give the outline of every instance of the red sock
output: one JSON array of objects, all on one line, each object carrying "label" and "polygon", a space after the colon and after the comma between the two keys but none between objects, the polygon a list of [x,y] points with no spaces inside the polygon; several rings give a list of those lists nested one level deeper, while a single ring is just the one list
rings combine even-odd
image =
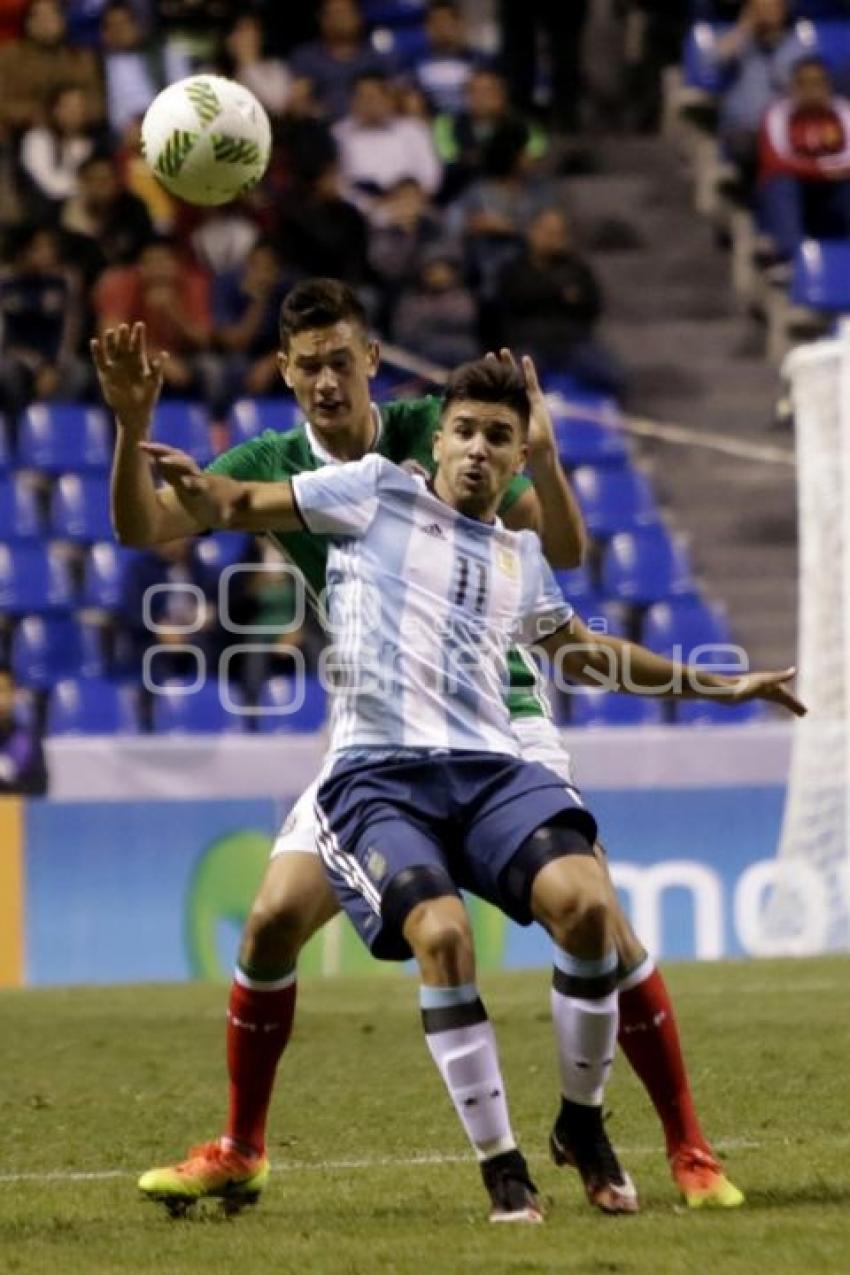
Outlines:
[{"label": "red sock", "polygon": [[264,1153],[266,1120],[279,1061],[290,1037],[296,1002],[296,984],[294,972],[286,985],[270,984],[266,990],[260,985],[244,986],[237,976],[232,983],[227,1018],[227,1057],[230,1082],[229,1112],[225,1136],[240,1149],[250,1147],[259,1154]]},{"label": "red sock", "polygon": [[684,1144],[710,1152],[695,1112],[672,1005],[661,973],[650,964],[648,973],[639,982],[620,991],[619,1000],[620,1017],[618,1041],[632,1068],[644,1086],[663,1125],[669,1158]]}]

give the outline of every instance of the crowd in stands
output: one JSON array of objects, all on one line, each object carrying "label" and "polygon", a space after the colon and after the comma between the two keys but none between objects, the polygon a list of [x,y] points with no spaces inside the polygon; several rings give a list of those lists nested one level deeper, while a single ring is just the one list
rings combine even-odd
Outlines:
[{"label": "crowd in stands", "polygon": [[721,25],[712,52],[718,76],[718,134],[725,157],[737,168],[739,197],[754,210],[761,230],[769,237],[771,248],[764,257],[781,268],[791,260],[804,238],[850,239],[850,99],[850,49],[812,48],[810,20],[850,21],[850,4],[845,0],[823,0],[808,4],[801,0],[696,0],[691,16]]}]

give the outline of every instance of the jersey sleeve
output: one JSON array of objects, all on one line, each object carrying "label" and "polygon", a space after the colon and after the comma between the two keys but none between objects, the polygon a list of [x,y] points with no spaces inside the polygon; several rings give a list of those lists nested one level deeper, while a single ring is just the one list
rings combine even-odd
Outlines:
[{"label": "jersey sleeve", "polygon": [[224,475],[243,482],[254,481],[271,481],[280,476],[276,471],[273,447],[263,434],[226,451],[219,455],[206,467],[205,472]]},{"label": "jersey sleeve", "polygon": [[378,491],[381,475],[387,462],[373,454],[359,461],[340,465],[327,466],[315,471],[297,475],[291,480],[297,510],[307,530],[311,533],[351,537],[361,537],[366,534],[376,515],[378,507]]},{"label": "jersey sleeve", "polygon": [[504,494],[498,510],[499,515],[504,515],[525,492],[534,485],[529,478],[522,474],[514,477],[511,481]]},{"label": "jersey sleeve", "polygon": [[536,550],[538,562],[538,575],[536,592],[531,596],[521,620],[518,641],[525,645],[532,645],[548,637],[569,623],[574,614],[572,606],[567,602],[539,546]]}]

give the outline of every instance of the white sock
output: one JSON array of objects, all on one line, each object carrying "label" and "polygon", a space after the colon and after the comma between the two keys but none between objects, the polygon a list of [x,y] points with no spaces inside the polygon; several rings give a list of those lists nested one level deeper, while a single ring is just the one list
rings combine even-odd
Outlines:
[{"label": "white sock", "polygon": [[551,1005],[563,1096],[570,1101],[586,1106],[601,1106],[615,1051],[618,1025],[618,997],[615,989],[617,960],[615,949],[599,960],[580,960],[556,948],[551,999]]},{"label": "white sock", "polygon": [[442,1077],[468,1138],[480,1161],[516,1148],[516,1143],[512,1133],[494,1033],[474,983],[452,988],[420,987],[420,1003],[427,1044]]}]

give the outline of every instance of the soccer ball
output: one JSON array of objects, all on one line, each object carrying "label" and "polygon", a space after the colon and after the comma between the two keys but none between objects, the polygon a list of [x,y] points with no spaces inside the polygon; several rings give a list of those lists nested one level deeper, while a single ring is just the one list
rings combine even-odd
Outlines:
[{"label": "soccer ball", "polygon": [[226,203],[254,186],[262,178],[269,160],[271,145],[271,128],[266,112],[253,94],[240,84],[222,77],[201,74],[175,82],[159,93],[146,112],[141,129],[141,153],[158,179],[169,192],[190,203],[198,205],[218,205]]}]

